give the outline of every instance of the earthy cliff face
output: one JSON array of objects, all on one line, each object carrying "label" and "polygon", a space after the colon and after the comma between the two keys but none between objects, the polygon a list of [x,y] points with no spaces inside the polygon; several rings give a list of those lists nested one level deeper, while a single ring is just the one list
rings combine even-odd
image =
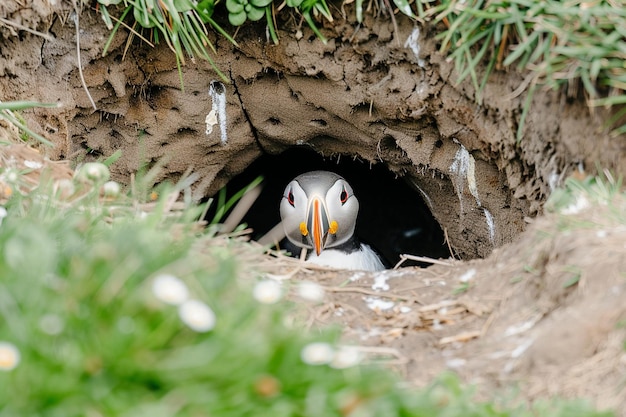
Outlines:
[{"label": "earthy cliff face", "polygon": [[54,10],[50,2],[34,2],[31,9],[2,6],[0,13],[18,23],[50,34],[46,37],[2,29],[0,96],[3,100],[24,99],[61,103],[60,109],[39,109],[25,113],[26,118],[58,145],[47,151],[51,157],[79,162],[106,157],[121,149],[123,157],[112,167],[115,178],[124,183],[141,165],[163,162],[160,179],[176,179],[189,170],[199,174],[195,198],[208,197],[264,154],[277,154],[294,147],[308,148],[327,158],[353,158],[382,166],[405,180],[420,195],[447,236],[454,251],[463,258],[486,256],[493,248],[509,242],[525,228],[525,218],[535,216],[552,188],[579,166],[593,167],[595,163],[614,168],[626,166],[622,142],[608,137],[581,100],[567,100],[553,91],[536,92],[520,144],[515,139],[525,96],[515,92],[524,81],[518,74],[497,72],[482,92],[482,104],[478,104],[470,82],[458,84],[453,65],[437,52],[431,30],[399,15],[397,31],[387,17],[367,18],[363,25],[341,20],[323,30],[330,42],[323,44],[306,28],[283,23],[278,46],[266,41],[263,27],[242,29],[238,34],[239,50],[223,39],[215,39],[217,64],[231,80],[223,83],[207,63],[196,60],[183,67],[184,92],[181,88],[175,59],[164,44],[153,48],[134,40],[132,47],[126,50],[126,32],[119,32],[106,57],[100,56],[109,33],[95,11],[81,12],[79,38],[84,79],[97,108],[91,106],[77,70],[75,14],[72,10]]}]

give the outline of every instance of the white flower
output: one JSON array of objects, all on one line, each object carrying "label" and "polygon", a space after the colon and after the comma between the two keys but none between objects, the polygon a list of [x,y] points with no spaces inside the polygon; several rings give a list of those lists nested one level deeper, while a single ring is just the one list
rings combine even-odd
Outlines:
[{"label": "white flower", "polygon": [[114,181],[107,181],[107,182],[103,184],[102,189],[105,196],[110,197],[116,197],[119,195],[120,191],[120,184]]},{"label": "white flower", "polygon": [[0,341],[0,371],[9,371],[15,368],[19,364],[20,360],[20,353],[18,349],[12,344],[8,342],[4,342]]},{"label": "white flower", "polygon": [[575,198],[575,201],[565,208],[561,209],[561,213],[565,215],[572,215],[576,214],[589,207],[590,203],[588,199],[583,195],[580,195]]},{"label": "white flower", "polygon": [[41,162],[35,161],[26,160],[23,162],[26,167],[32,169],[39,169],[43,167],[43,165]]},{"label": "white flower", "polygon": [[330,344],[323,342],[317,342],[315,343],[311,343],[305,346],[302,350],[300,355],[303,362],[310,365],[321,365],[330,363],[333,359],[334,355],[334,350]]},{"label": "white flower", "polygon": [[200,301],[191,299],[186,301],[181,305],[179,307],[179,315],[181,319],[188,327],[197,332],[206,332],[211,330],[214,328],[216,321],[216,316],[212,309],[204,303]]},{"label": "white flower", "polygon": [[358,365],[362,359],[362,355],[359,349],[355,347],[351,346],[341,346],[335,353],[333,358],[331,362],[330,361],[330,366],[337,369],[343,369]]},{"label": "white flower", "polygon": [[17,182],[19,178],[19,173],[13,169],[7,169],[2,176],[9,184],[13,184]]},{"label": "white flower", "polygon": [[323,301],[325,295],[325,291],[322,286],[317,283],[309,281],[305,281],[298,284],[298,295],[302,298],[306,300],[317,302]]},{"label": "white flower", "polygon": [[110,177],[110,173],[109,168],[105,165],[101,163],[93,162],[89,162],[80,167],[78,171],[75,175],[77,179],[81,181],[90,182],[104,182],[108,181]]},{"label": "white flower", "polygon": [[282,296],[282,290],[281,286],[278,282],[271,280],[264,280],[266,281],[261,281],[256,284],[253,290],[253,295],[256,300],[264,304],[273,304],[280,300]]},{"label": "white flower", "polygon": [[173,275],[167,274],[161,274],[154,278],[152,285],[152,290],[156,297],[166,303],[173,305],[180,305],[189,299],[189,292],[187,287],[183,281]]}]

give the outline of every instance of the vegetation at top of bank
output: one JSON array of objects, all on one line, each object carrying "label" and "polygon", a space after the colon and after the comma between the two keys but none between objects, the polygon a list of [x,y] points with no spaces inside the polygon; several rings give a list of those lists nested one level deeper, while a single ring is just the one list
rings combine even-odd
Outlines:
[{"label": "vegetation at top of bank", "polygon": [[576,96],[581,92],[580,85],[590,107],[618,107],[607,124],[614,129],[613,133],[617,135],[626,132],[626,92],[626,10],[622,1],[602,0],[575,0],[571,1],[549,0],[468,1],[462,0],[418,0],[419,15],[425,19],[443,23],[446,29],[437,36],[441,41],[441,51],[447,53],[454,61],[461,80],[470,77],[477,91],[476,98],[481,101],[480,93],[492,71],[513,66],[520,71],[529,71],[529,75],[517,93],[529,91],[518,131],[518,140],[522,137],[524,120],[533,94],[540,85],[555,89],[566,87],[567,95]]},{"label": "vegetation at top of bank", "polygon": [[[279,41],[276,29],[276,13],[290,11],[300,15],[318,37],[324,42],[327,41],[317,27],[316,20],[322,18],[333,21],[332,14],[325,0],[287,0],[281,3],[270,0],[225,0],[225,7],[218,8],[220,0],[98,0],[98,8],[107,26],[112,32],[109,43],[122,24],[131,30],[132,36],[137,35],[147,42],[153,43],[138,32],[143,28],[151,30],[149,37],[155,43],[163,40],[175,54],[179,65],[186,63],[185,56],[193,57],[197,56],[207,60],[224,80],[229,81],[211,59],[211,53],[215,53],[215,49],[208,36],[206,25],[210,26],[236,46],[236,41],[213,19],[216,12],[226,14],[231,25],[240,26],[247,22],[265,19],[269,35],[275,44]],[[407,0],[393,0],[394,4],[407,15],[414,16]],[[358,12],[357,17],[361,22],[362,14],[363,0],[356,0]],[[117,6],[122,9],[118,18],[108,9]],[[124,22],[129,14],[134,20],[129,24]],[[108,51],[106,46],[104,54]]]},{"label": "vegetation at top of bank", "polygon": [[[538,87],[565,88],[568,95],[575,96],[583,92],[590,107],[616,108],[607,123],[616,135],[626,133],[626,65],[626,7],[620,7],[621,3],[610,0],[576,0],[564,2],[559,0],[511,0],[505,1],[465,0],[392,0],[396,10],[412,17],[444,25],[437,37],[441,42],[441,51],[454,60],[460,81],[470,77],[476,89],[476,101],[481,102],[481,92],[493,71],[512,67],[529,75],[513,96],[528,91],[517,134],[518,140],[522,138],[524,123],[532,98]],[[141,33],[141,28],[152,29],[148,37],[154,42],[165,41],[174,52],[180,65],[185,63],[185,58],[198,56],[210,62],[221,77],[227,79],[210,57],[215,50],[208,36],[206,25],[210,26],[235,45],[235,39],[215,21],[214,14],[225,13],[233,27],[264,18],[268,33],[274,43],[278,42],[276,27],[278,13],[294,13],[300,16],[320,39],[326,41],[316,22],[322,19],[332,21],[333,17],[326,0],[226,0],[224,6],[217,0],[97,0],[104,20],[114,33],[123,25],[150,43]],[[356,19],[361,22],[366,4],[361,0],[355,0]],[[120,6],[120,18],[113,17],[112,6]],[[383,7],[392,8],[390,1],[383,1]],[[129,15],[134,17],[130,23],[124,23]]]}]

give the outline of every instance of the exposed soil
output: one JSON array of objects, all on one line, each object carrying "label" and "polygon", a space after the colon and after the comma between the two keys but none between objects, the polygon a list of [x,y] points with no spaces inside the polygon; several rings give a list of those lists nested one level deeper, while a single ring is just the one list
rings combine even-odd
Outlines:
[{"label": "exposed soil", "polygon": [[[397,32],[389,19],[368,17],[362,26],[341,19],[323,30],[329,41],[325,46],[305,27],[299,28],[291,22],[282,23],[278,47],[265,41],[263,27],[248,27],[239,32],[240,49],[219,38],[215,40],[218,66],[230,77],[230,84],[223,84],[208,63],[198,61],[183,67],[185,91],[181,91],[174,55],[163,45],[153,49],[138,43],[124,53],[126,33],[119,32],[105,58],[100,57],[109,33],[95,12],[80,13],[80,43],[84,78],[97,107],[94,111],[81,84],[76,62],[76,32],[72,10],[58,10],[60,14],[38,13],[38,8],[8,12],[5,5],[5,17],[50,34],[49,39],[20,32],[18,37],[3,32],[0,90],[2,100],[27,99],[61,103],[59,110],[39,109],[27,114],[29,120],[59,145],[49,152],[52,159],[90,160],[109,156],[119,149],[124,152],[113,168],[114,178],[124,183],[142,165],[163,161],[162,178],[176,179],[191,169],[203,179],[195,186],[198,200],[216,191],[263,153],[278,153],[292,146],[307,146],[326,156],[339,154],[385,165],[419,190],[459,256],[465,259],[486,256],[494,248],[513,240],[525,226],[524,218],[535,216],[552,188],[578,165],[594,168],[596,161],[609,168],[626,167],[624,140],[611,138],[601,129],[602,121],[592,116],[582,100],[568,100],[558,92],[538,92],[527,120],[523,146],[514,139],[525,96],[513,94],[524,80],[514,73],[497,73],[483,91],[483,105],[477,105],[470,82],[454,85],[458,75],[438,52],[430,31],[399,15]],[[207,135],[205,118],[214,109],[219,121]],[[303,37],[294,36],[300,28]]]},{"label": "exposed soil", "polygon": [[[551,214],[535,220],[516,242],[495,250],[488,258],[469,262],[451,261],[424,269],[404,268],[377,273],[326,271],[294,264],[272,271],[278,277],[318,282],[327,290],[327,296],[323,303],[310,306],[310,325],[342,324],[347,343],[359,345],[372,358],[385,357],[414,384],[422,387],[445,370],[455,371],[465,381],[477,385],[479,395],[513,398],[517,395],[528,400],[557,396],[590,399],[600,408],[617,410],[618,415],[626,415],[626,354],[624,350],[626,307],[626,225],[612,222],[609,208],[595,207],[574,215]],[[616,205],[622,210],[626,209],[623,197]]]},{"label": "exposed soil", "polygon": [[[626,229],[608,222],[600,211],[580,213],[582,219],[591,219],[600,225],[564,233],[559,215],[541,216],[544,201],[554,188],[575,171],[592,172],[596,164],[623,174],[626,167],[626,145],[623,137],[611,138],[602,125],[603,114],[592,114],[580,97],[568,97],[563,92],[536,92],[520,144],[515,137],[526,94],[517,91],[525,78],[516,73],[495,72],[482,93],[482,105],[469,81],[456,84],[457,73],[437,50],[437,28],[425,27],[397,15],[397,31],[389,18],[367,16],[361,27],[349,17],[322,29],[329,42],[324,46],[307,27],[296,25],[297,19],[282,23],[277,47],[266,40],[263,26],[246,27],[237,34],[240,48],[216,37],[217,65],[228,75],[230,83],[222,82],[207,62],[189,62],[182,68],[185,89],[181,91],[175,59],[164,44],[153,49],[136,41],[125,53],[126,34],[121,32],[113,40],[108,55],[101,57],[109,33],[97,14],[88,10],[80,14],[79,39],[85,82],[98,109],[93,109],[82,85],[76,62],[75,12],[64,2],[35,1],[27,8],[11,0],[0,5],[0,16],[15,25],[0,24],[0,98],[60,103],[59,109],[36,109],[22,114],[34,128],[58,144],[52,149],[40,149],[50,160],[70,160],[74,163],[104,158],[121,149],[122,157],[112,166],[114,179],[128,184],[130,176],[145,164],[163,163],[160,179],[176,180],[189,170],[199,174],[194,197],[199,200],[211,195],[265,153],[276,154],[302,145],[326,157],[341,155],[382,165],[405,179],[423,198],[438,223],[446,231],[451,248],[464,261],[447,261],[426,269],[405,268],[386,272],[375,279],[388,279],[378,297],[395,300],[395,307],[380,311],[369,309],[362,297],[381,290],[382,281],[374,282],[375,276],[347,272],[298,272],[298,278],[314,279],[331,288],[332,300],[314,308],[319,322],[341,322],[346,328],[346,339],[397,350],[403,371],[411,381],[421,384],[450,367],[486,392],[518,386],[527,399],[552,394],[592,397],[600,407],[618,407],[626,415],[626,358],[622,347],[626,332],[615,325],[625,318]],[[47,38],[19,30],[15,23],[47,34]],[[577,284],[565,285],[574,273],[580,276]],[[463,284],[467,291],[453,296],[453,290]],[[356,279],[341,290],[338,286],[348,278]],[[208,130],[206,118],[214,111]]]}]

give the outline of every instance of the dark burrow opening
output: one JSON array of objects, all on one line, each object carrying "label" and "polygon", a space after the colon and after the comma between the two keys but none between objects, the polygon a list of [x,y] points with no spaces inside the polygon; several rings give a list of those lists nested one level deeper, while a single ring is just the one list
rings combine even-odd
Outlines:
[{"label": "dark burrow opening", "polygon": [[[264,178],[262,192],[242,221],[252,229],[252,238],[257,240],[280,222],[279,206],[285,187],[293,178],[302,173],[314,170],[326,170],[335,172],[345,178],[351,184],[360,203],[359,216],[357,222],[356,233],[360,240],[375,248],[383,257],[390,268],[400,260],[400,253],[438,258],[448,258],[450,254],[442,229],[424,202],[420,194],[402,179],[398,178],[381,163],[374,165],[359,160],[351,155],[344,155],[325,158],[312,150],[302,147],[295,147],[276,155],[265,154],[255,160],[244,172],[230,180],[226,187],[228,197],[244,188],[260,175]],[[406,261],[403,265],[414,265],[427,266],[418,262]]]}]

